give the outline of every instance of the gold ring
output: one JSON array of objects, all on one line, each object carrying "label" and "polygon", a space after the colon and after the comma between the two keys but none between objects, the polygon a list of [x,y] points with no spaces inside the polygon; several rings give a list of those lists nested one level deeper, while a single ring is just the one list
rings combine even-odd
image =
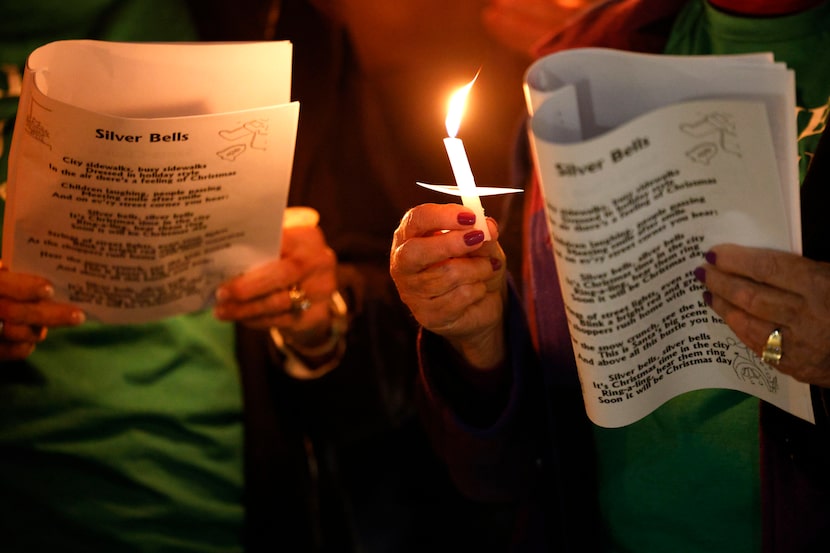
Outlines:
[{"label": "gold ring", "polygon": [[782,336],[779,329],[775,329],[768,337],[761,356],[763,361],[772,365],[777,366],[779,363],[782,356]]},{"label": "gold ring", "polygon": [[311,300],[307,298],[306,292],[300,288],[298,284],[293,284],[289,290],[288,294],[291,306],[290,308],[293,313],[297,315],[311,308]]}]

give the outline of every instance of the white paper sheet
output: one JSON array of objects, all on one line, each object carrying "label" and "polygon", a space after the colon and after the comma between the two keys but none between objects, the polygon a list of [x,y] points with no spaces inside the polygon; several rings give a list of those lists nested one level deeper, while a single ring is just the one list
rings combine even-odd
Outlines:
[{"label": "white paper sheet", "polygon": [[725,242],[800,252],[799,211],[793,74],[768,56],[679,58],[590,49],[561,52],[541,60],[529,69],[526,86],[532,147],[547,207],[548,222],[587,411],[594,423],[608,428],[631,424],[682,392],[705,388],[736,389],[752,394],[809,421],[814,421],[809,387],[761,362],[701,300],[702,287],[692,274],[709,247]]},{"label": "white paper sheet", "polygon": [[64,41],[46,45],[32,53],[27,64],[10,158],[3,242],[3,261],[11,270],[41,275],[53,281],[57,298],[79,304],[92,319],[113,323],[137,323],[193,311],[210,306],[218,283],[279,255],[280,238],[294,151],[299,105],[290,101],[291,44],[287,42],[171,44],[144,44],[89,41]]}]

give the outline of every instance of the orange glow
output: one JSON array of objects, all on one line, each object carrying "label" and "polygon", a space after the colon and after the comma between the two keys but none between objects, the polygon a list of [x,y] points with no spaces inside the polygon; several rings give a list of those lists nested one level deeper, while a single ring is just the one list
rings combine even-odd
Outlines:
[{"label": "orange glow", "polygon": [[586,3],[585,0],[558,0],[557,3],[561,7],[569,9],[575,9],[583,7]]}]

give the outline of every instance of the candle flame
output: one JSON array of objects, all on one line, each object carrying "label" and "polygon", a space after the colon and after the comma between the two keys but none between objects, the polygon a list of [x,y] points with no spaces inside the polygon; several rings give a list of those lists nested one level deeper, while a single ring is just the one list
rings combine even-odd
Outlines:
[{"label": "candle flame", "polygon": [[467,97],[480,72],[480,69],[469,83],[455,91],[450,97],[447,116],[445,120],[445,124],[449,137],[455,138],[459,130],[461,121],[466,105]]}]

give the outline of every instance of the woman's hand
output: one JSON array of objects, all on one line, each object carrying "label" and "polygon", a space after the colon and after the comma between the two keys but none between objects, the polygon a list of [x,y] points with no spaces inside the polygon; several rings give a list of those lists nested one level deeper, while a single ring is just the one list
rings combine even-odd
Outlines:
[{"label": "woman's hand", "polygon": [[711,248],[706,257],[708,264],[698,269],[696,275],[708,289],[705,300],[747,346],[761,355],[772,332],[778,329],[782,338],[782,355],[778,363],[770,362],[779,370],[803,382],[830,388],[830,264],[813,261],[795,254],[780,251],[725,244]]},{"label": "woman's hand", "polygon": [[0,268],[0,360],[18,360],[25,359],[34,351],[37,344],[45,339],[49,328],[63,326],[77,326],[85,321],[84,312],[74,305],[52,301],[54,290],[47,280],[37,276],[13,272]]},{"label": "woman's hand", "polygon": [[464,207],[454,204],[423,204],[408,211],[395,231],[390,258],[390,272],[401,298],[424,328],[447,339],[472,365],[481,368],[493,367],[502,361],[504,354],[503,331],[503,313],[506,294],[505,257],[498,243],[498,228],[492,221],[487,220],[493,240],[484,243],[484,233],[474,228],[475,216]]},{"label": "woman's hand", "polygon": [[330,303],[332,295],[337,289],[336,267],[337,261],[335,253],[328,245],[322,231],[315,223],[311,224],[283,226],[281,257],[247,272],[223,284],[217,291],[216,316],[222,320],[235,321],[253,328],[277,328],[290,343],[311,347],[326,341],[330,335],[332,318]]}]

